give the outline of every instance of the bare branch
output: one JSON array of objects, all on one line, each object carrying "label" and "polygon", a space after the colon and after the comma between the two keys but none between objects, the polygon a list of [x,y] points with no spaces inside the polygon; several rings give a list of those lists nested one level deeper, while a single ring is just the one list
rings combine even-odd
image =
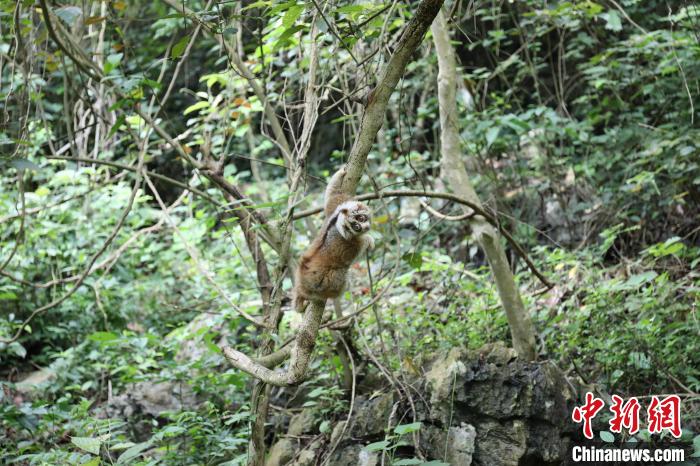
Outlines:
[{"label": "bare branch", "polygon": [[157,201],[163,212],[164,217],[179,238],[198,269],[202,275],[217,291],[222,298],[237,312],[252,323],[260,327],[266,327],[266,324],[255,317],[249,314],[234,303],[227,294],[213,278],[210,272],[204,268],[195,251],[184,237],[173,221],[168,212],[168,209],[162,200],[159,194],[149,177],[144,174],[143,176],[146,182]]},{"label": "bare branch", "polygon": [[423,0],[419,5],[415,13],[398,42],[396,49],[384,69],[375,88],[370,92],[366,109],[362,117],[360,128],[349,156],[347,164],[348,170],[342,184],[343,193],[354,194],[365,167],[367,157],[376,138],[377,133],[383,124],[387,106],[391,96],[413,54],[420,44],[426,32],[443,4],[443,0]]},{"label": "bare branch", "polygon": [[[468,207],[481,216],[490,224],[494,226],[503,236],[527,265],[532,272],[548,289],[554,286],[537,268],[522,247],[501,224],[496,216],[487,211],[484,207],[454,194],[413,190],[389,190],[376,193],[368,193],[354,197],[360,201],[378,199],[388,197],[418,197],[439,198],[449,200]],[[324,209],[320,207],[318,207],[297,213],[294,217],[295,220],[319,213]]]},{"label": "bare branch", "polygon": [[268,384],[278,386],[289,386],[298,384],[304,380],[315,344],[326,302],[316,301],[311,303],[304,316],[299,330],[296,335],[294,343],[290,350],[290,358],[289,367],[284,371],[279,370],[275,371],[271,370],[242,353],[227,346],[223,348],[224,355],[233,366]]},{"label": "bare branch", "polygon": [[423,200],[421,198],[419,201],[422,206],[432,215],[442,220],[451,221],[461,221],[469,219],[473,217],[477,213],[473,211],[454,216],[444,214],[435,209]]},{"label": "bare branch", "polygon": [[[377,85],[370,95],[364,116],[347,165],[340,170],[347,170],[342,186],[344,193],[353,194],[363,171],[368,153],[384,120],[384,115],[389,99],[414,51],[418,48],[427,29],[442,5],[443,0],[422,0],[413,18],[407,26]],[[316,301],[307,310],[290,353],[290,361],[287,371],[272,371],[253,360],[244,354],[228,347],[224,348],[224,353],[231,364],[268,384],[280,386],[294,385],[302,381],[305,375],[322,318],[325,302]],[[303,159],[296,162],[291,189],[294,193],[303,167]],[[287,216],[290,221],[295,217],[291,208]]]},{"label": "bare branch", "polygon": [[136,179],[126,206],[123,210],[114,228],[111,233],[98,250],[92,256],[84,270],[80,275],[78,279],[71,289],[63,295],[47,304],[36,309],[26,318],[13,336],[9,338],[0,338],[0,343],[4,343],[8,344],[17,340],[22,334],[29,323],[37,316],[59,305],[65,301],[77,291],[83,283],[85,279],[91,272],[93,266],[97,260],[106,250],[115,238],[121,229],[127,217],[130,212],[142,181],[140,171],[143,165],[145,152],[142,150],[139,156]]},{"label": "bare branch", "polygon": [[[242,59],[233,46],[227,42],[223,36],[218,38],[226,51],[229,59],[235,70],[247,81],[262,104],[265,116],[272,129],[274,136],[273,142],[279,147],[286,164],[291,165],[292,153],[291,147],[277,115],[274,109],[270,103],[264,89],[252,73],[244,63]],[[194,11],[175,0],[162,0],[167,4],[178,11],[197,20],[198,19]]]},{"label": "bare branch", "polygon": [[[178,180],[151,171],[145,170],[144,173],[146,173],[149,177],[157,179],[191,192],[203,198],[219,207],[224,207],[223,204],[206,193],[200,190]],[[80,157],[46,156],[47,159],[61,160],[87,163],[92,164],[103,165],[127,171],[136,172],[137,167],[107,160],[102,160]]]}]

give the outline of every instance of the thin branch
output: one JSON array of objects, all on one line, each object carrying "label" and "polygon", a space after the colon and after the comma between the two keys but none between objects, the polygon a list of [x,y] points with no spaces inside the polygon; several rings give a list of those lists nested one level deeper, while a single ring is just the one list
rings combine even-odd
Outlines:
[{"label": "thin branch", "polygon": [[[377,133],[383,122],[388,101],[413,54],[422,41],[424,35],[442,5],[443,0],[423,0],[418,7],[415,14],[407,26],[377,85],[368,98],[368,105],[362,119],[362,123],[348,161],[347,165],[339,170],[346,170],[342,186],[343,193],[353,194],[364,169],[366,159]],[[322,319],[325,301],[314,301],[306,312],[290,353],[290,362],[287,371],[273,371],[259,364],[244,354],[229,347],[224,348],[224,354],[234,367],[244,371],[266,383],[278,386],[295,385],[304,379]],[[289,210],[288,220],[294,219],[293,211]],[[297,176],[292,178],[292,183],[298,180]],[[301,162],[295,171],[302,167]]]},{"label": "thin branch", "polygon": [[194,250],[184,237],[170,216],[167,207],[162,200],[159,194],[148,175],[144,174],[143,176],[146,182],[157,201],[161,209],[166,220],[174,230],[175,234],[179,237],[196,266],[205,279],[213,286],[224,300],[237,312],[252,323],[260,327],[266,327],[266,324],[262,322],[257,318],[249,314],[234,303],[231,300],[226,293],[212,277],[210,272],[205,269]]},{"label": "thin branch", "polygon": [[90,273],[94,264],[101,255],[106,251],[121,229],[126,219],[132,208],[142,180],[140,171],[143,165],[145,152],[144,154],[143,150],[139,156],[135,182],[126,206],[123,210],[112,232],[97,251],[88,262],[87,266],[74,285],[67,293],[47,304],[36,309],[26,318],[13,336],[9,338],[0,338],[0,343],[4,343],[8,344],[17,340],[22,334],[30,322],[37,316],[59,305],[65,301],[77,291]]},{"label": "thin branch", "polygon": [[[263,87],[244,63],[242,59],[234,48],[226,40],[222,34],[219,39],[226,51],[230,62],[237,73],[241,75],[249,84],[263,106],[263,110],[274,135],[273,142],[279,147],[286,164],[291,165],[292,152],[291,147],[277,115],[269,101]],[[163,0],[167,5],[199,22],[199,19],[194,11],[175,0]],[[206,31],[213,32],[208,29]],[[218,35],[214,33],[211,35]]]},{"label": "thin branch", "polygon": [[424,208],[432,215],[442,220],[451,221],[461,221],[469,219],[475,216],[476,212],[473,211],[454,216],[444,214],[436,210],[423,200],[421,198],[419,201]]},{"label": "thin branch", "polygon": [[[199,22],[192,33],[185,49],[177,63],[169,84],[164,95],[159,103],[160,109],[161,111],[163,109],[170,96],[182,66],[190,54],[192,48],[202,28],[203,24]],[[214,0],[209,0],[204,7],[204,11],[208,11]]]},{"label": "thin branch", "polygon": [[87,74],[91,78],[96,81],[100,82],[100,72],[96,68],[93,63],[86,59],[79,48],[75,48],[78,55],[68,48],[58,37],[51,18],[53,12],[48,6],[45,0],[39,0],[40,5],[43,18],[49,35],[63,53],[71,59],[76,66]]},{"label": "thin branch", "polygon": [[339,35],[335,28],[334,24],[329,21],[326,16],[322,9],[318,4],[316,0],[311,0],[317,11],[321,16],[328,28],[340,43],[342,47],[346,50],[356,65],[360,66],[360,62],[359,62],[345,42]]},{"label": "thin branch", "polygon": [[647,30],[642,27],[633,20],[632,19],[620,4],[614,0],[609,0],[621,13],[627,21],[631,23],[634,26],[643,34],[648,34]]},{"label": "thin branch", "polygon": [[[148,176],[181,188],[199,196],[219,207],[224,207],[224,204],[210,196],[210,195],[200,190],[180,181],[151,171],[146,170],[144,171]],[[116,162],[80,157],[50,156],[46,156],[47,159],[51,159],[86,163],[93,164],[103,165],[118,169],[125,170],[133,172],[137,172],[137,167]]]},{"label": "thin branch", "polygon": [[21,206],[20,211],[21,220],[19,228],[15,237],[15,243],[9,255],[6,259],[0,266],[0,272],[4,271],[4,270],[13,258],[19,248],[19,245],[22,240],[24,233],[27,212],[26,211],[25,191],[24,184],[24,169],[18,169],[17,171],[19,194],[19,201]]},{"label": "thin branch", "polygon": [[[477,214],[483,217],[487,222],[496,227],[527,265],[532,272],[543,284],[549,288],[554,286],[537,268],[524,250],[520,245],[503,227],[496,217],[477,204],[452,194],[446,193],[420,191],[418,190],[401,190],[397,191],[389,190],[376,193],[370,193],[357,196],[355,198],[360,201],[378,199],[388,197],[420,197],[439,198],[449,200],[466,206],[470,208]],[[319,213],[324,209],[318,207],[297,213],[294,217],[295,220]]]},{"label": "thin branch", "polygon": [[363,115],[358,133],[347,161],[347,173],[342,182],[342,191],[348,194],[354,194],[365,167],[367,157],[382,125],[390,97],[395,89],[414,53],[422,41],[425,34],[443,4],[443,0],[423,0],[419,5],[413,17],[407,26],[400,39],[394,52],[385,67],[376,86],[370,93],[367,100],[367,106]]}]

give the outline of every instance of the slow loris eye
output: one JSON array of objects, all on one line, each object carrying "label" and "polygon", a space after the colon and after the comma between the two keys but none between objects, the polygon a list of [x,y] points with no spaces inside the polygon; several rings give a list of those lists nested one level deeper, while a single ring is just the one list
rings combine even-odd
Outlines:
[{"label": "slow loris eye", "polygon": [[363,222],[367,221],[367,216],[361,214],[356,217],[356,220],[363,223]]}]

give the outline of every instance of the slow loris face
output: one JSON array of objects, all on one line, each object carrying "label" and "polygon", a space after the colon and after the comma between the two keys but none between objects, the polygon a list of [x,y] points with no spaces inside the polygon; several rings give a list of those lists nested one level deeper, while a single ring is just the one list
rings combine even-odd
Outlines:
[{"label": "slow loris face", "polygon": [[336,210],[337,216],[336,227],[343,238],[348,239],[353,236],[360,235],[369,231],[371,219],[371,213],[368,207],[363,203],[355,201],[348,201],[338,206]]}]

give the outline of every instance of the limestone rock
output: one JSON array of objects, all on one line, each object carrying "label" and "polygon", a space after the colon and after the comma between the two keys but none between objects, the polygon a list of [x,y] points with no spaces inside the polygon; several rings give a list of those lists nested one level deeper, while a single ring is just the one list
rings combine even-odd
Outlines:
[{"label": "limestone rock", "polygon": [[283,466],[288,464],[295,456],[295,444],[290,439],[284,438],[274,444],[265,462],[265,466]]},{"label": "limestone rock", "polygon": [[427,424],[422,427],[420,433],[421,449],[425,452],[430,452],[431,458],[440,459],[445,458],[450,465],[471,466],[475,448],[476,432],[474,427],[468,424],[460,423],[462,425],[450,427],[446,433],[444,428],[439,427]]},{"label": "limestone rock", "polygon": [[[519,359],[514,351],[500,344],[486,346],[476,351],[455,348],[448,354],[433,361],[423,379],[411,383],[417,394],[414,412],[405,400],[396,404],[393,391],[372,398],[361,394],[356,398],[354,412],[350,418],[336,423],[329,438],[321,435],[294,456],[292,443],[280,441],[272,448],[277,458],[289,458],[293,466],[310,466],[326,455],[331,445],[337,446],[328,459],[328,466],[376,466],[381,464],[381,452],[369,452],[363,449],[367,444],[387,439],[394,444],[400,441],[401,446],[395,450],[396,459],[425,457],[427,461],[436,460],[455,466],[550,466],[565,464],[571,439],[575,434],[575,425],[568,421],[576,398],[575,389],[554,364],[547,362],[527,362]],[[312,413],[304,411],[291,419],[289,430],[297,435],[315,431]],[[392,428],[406,419],[414,419],[422,424],[417,434],[420,443],[416,447],[413,435],[396,436]],[[341,438],[344,427],[349,421],[348,426]]]},{"label": "limestone rock", "polygon": [[315,432],[316,422],[313,410],[305,409],[301,413],[294,415],[290,421],[288,431],[288,435],[297,436],[313,433]]},{"label": "limestone rock", "polygon": [[351,424],[348,430],[348,434],[352,437],[357,438],[379,435],[383,434],[387,427],[394,403],[393,398],[393,393],[387,393],[369,400],[363,397],[358,397],[356,401],[357,408],[351,419]]},{"label": "limestone rock", "polygon": [[575,395],[561,373],[552,364],[545,362],[525,362],[517,358],[514,351],[501,345],[489,345],[478,351],[453,350],[443,359],[435,361],[426,376],[431,402],[430,420],[438,425],[454,425],[464,423],[474,427],[476,434],[473,453],[473,465],[501,466],[518,465],[527,460],[537,464],[561,462],[566,454],[571,425],[567,423]]},{"label": "limestone rock", "polygon": [[322,438],[318,438],[313,441],[303,450],[299,454],[296,460],[291,464],[294,466],[315,466],[320,455],[320,451],[324,443]]},{"label": "limestone rock", "polygon": [[168,382],[153,383],[147,382],[139,382],[128,386],[124,392],[112,398],[104,408],[108,417],[119,417],[127,420],[136,415],[145,415],[157,418],[163,411],[175,411],[194,407],[198,404],[195,396],[188,384],[179,384]]},{"label": "limestone rock", "polygon": [[368,452],[363,450],[361,445],[353,444],[345,447],[337,449],[331,457],[328,466],[376,466],[380,464],[380,456],[375,452]]}]

